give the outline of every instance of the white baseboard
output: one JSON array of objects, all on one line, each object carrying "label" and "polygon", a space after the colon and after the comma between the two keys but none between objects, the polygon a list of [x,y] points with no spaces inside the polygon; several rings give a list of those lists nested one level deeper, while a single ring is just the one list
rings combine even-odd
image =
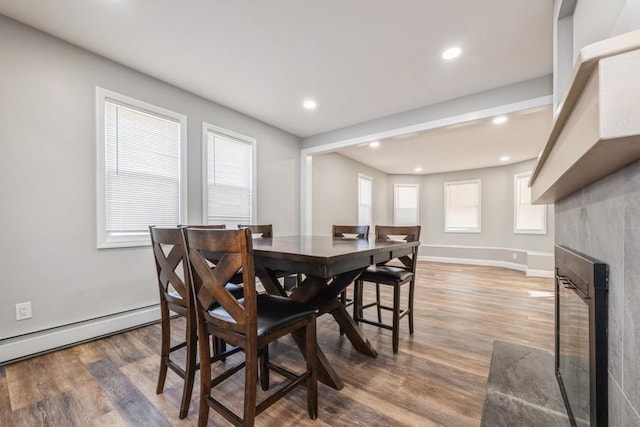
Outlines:
[{"label": "white baseboard", "polygon": [[526,265],[503,261],[493,260],[488,260],[464,258],[441,257],[431,256],[419,256],[417,260],[422,261],[461,264],[468,265],[489,266],[507,268],[519,271],[525,272],[527,276],[536,277],[555,277],[553,271],[527,269]]},{"label": "white baseboard", "polygon": [[540,270],[528,269],[526,272],[527,276],[533,277],[554,278],[556,274],[552,271],[548,270]]},{"label": "white baseboard", "polygon": [[159,304],[121,313],[42,331],[7,339],[0,341],[0,363],[3,363],[80,342],[85,341],[159,320],[160,316]]}]

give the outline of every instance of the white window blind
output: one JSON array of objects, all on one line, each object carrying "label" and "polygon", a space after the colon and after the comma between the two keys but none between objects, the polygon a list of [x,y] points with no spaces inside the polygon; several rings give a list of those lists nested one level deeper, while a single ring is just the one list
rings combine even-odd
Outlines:
[{"label": "white window blind", "polygon": [[445,183],[445,232],[480,232],[480,180],[465,181]]},{"label": "white window blind", "polygon": [[419,224],[419,213],[418,209],[419,203],[418,194],[418,185],[412,184],[396,184],[394,187],[394,224],[399,226],[402,225],[415,225]]},{"label": "white window blind", "polygon": [[531,205],[531,190],[528,185],[531,172],[525,173],[514,175],[514,233],[521,234],[546,234],[546,214],[547,210],[546,205]]},{"label": "white window blind", "polygon": [[254,139],[209,126],[205,128],[206,136],[207,169],[206,196],[206,217],[209,224],[225,224],[229,227],[234,227],[239,224],[253,224],[254,198]]},{"label": "white window blind", "polygon": [[98,111],[102,113],[98,118],[98,126],[103,132],[98,138],[100,143],[99,176],[98,247],[110,247],[144,245],[149,244],[148,225],[165,226],[174,226],[182,222],[184,206],[184,190],[182,152],[182,144],[186,120],[183,116],[104,90],[98,90]]},{"label": "white window blind", "polygon": [[372,178],[358,173],[358,225],[372,225]]}]

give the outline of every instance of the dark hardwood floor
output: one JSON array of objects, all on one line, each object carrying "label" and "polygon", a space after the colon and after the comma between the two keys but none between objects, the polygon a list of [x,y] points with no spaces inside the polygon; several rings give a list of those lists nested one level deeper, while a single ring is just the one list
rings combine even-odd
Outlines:
[{"label": "dark hardwood floor", "polygon": [[[318,342],[344,381],[345,387],[340,391],[319,384],[319,418],[315,422],[308,419],[304,388],[300,388],[257,417],[257,425],[370,426],[479,426],[485,394],[493,341],[500,340],[551,350],[553,342],[553,279],[529,278],[519,272],[500,268],[419,262],[416,293],[415,334],[409,337],[406,319],[402,322],[399,353],[394,355],[391,348],[391,331],[367,325],[361,326],[379,353],[377,360],[355,352],[346,338],[339,336],[337,325],[329,315],[318,320]],[[199,381],[195,386],[188,419],[178,420],[178,411],[181,394],[181,381],[172,371],[168,374],[164,393],[156,396],[155,391],[159,363],[160,325],[154,325],[0,367],[0,426],[163,426],[196,425]],[[292,339],[288,336],[271,347],[272,357],[279,362],[302,368],[302,359]],[[241,408],[243,378],[241,372],[224,384],[223,399]],[[228,425],[221,417],[211,411],[210,425]],[[177,333],[184,334],[184,324],[181,319],[174,319]],[[366,286],[365,297],[373,295],[374,286]],[[279,378],[273,374],[271,386],[277,386]]]}]

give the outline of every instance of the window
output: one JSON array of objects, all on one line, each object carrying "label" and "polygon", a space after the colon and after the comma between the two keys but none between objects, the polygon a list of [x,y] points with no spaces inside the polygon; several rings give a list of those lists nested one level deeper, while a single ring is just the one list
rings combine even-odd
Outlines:
[{"label": "window", "polygon": [[204,173],[203,218],[210,224],[226,224],[228,228],[234,228],[239,224],[253,224],[255,217],[256,196],[255,189],[255,139],[205,123],[203,127]]},{"label": "window", "polygon": [[471,180],[469,181],[462,181],[445,183],[445,232],[481,232],[480,203],[480,180]]},{"label": "window", "polygon": [[531,205],[531,190],[528,185],[531,174],[531,172],[526,173],[518,174],[514,175],[514,233],[521,234],[546,234],[546,217],[547,209],[546,205]]},{"label": "window", "polygon": [[419,224],[418,199],[419,186],[415,184],[396,184],[394,187],[394,224],[399,226],[406,225],[415,225]]},{"label": "window", "polygon": [[97,87],[96,91],[97,105],[97,248],[150,245],[148,225],[174,226],[182,222],[186,215],[186,157],[184,153],[186,138],[186,117],[182,115]]},{"label": "window", "polygon": [[358,225],[372,225],[372,178],[362,174],[358,174]]}]

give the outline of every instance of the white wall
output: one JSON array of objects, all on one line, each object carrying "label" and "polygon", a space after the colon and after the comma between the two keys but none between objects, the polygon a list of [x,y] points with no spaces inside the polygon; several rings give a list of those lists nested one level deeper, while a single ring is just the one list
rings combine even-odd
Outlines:
[{"label": "white wall", "polygon": [[612,36],[612,31],[626,3],[626,0],[577,0],[573,18],[574,23],[573,30],[573,58],[575,63],[579,50],[586,45],[605,39]]},{"label": "white wall", "polygon": [[[299,138],[258,121],[103,58],[0,15],[0,140],[3,148],[0,157],[0,265],[2,296],[0,300],[0,362],[3,347],[16,342],[8,338],[157,304],[158,294],[151,248],[96,250],[96,189],[95,87],[100,86],[188,116],[188,223],[201,223],[201,126],[204,121],[257,138],[258,222],[272,223],[279,234],[297,234],[299,221]],[[33,319],[15,321],[15,303],[32,301]]]},{"label": "white wall", "polygon": [[[433,122],[471,113],[476,114],[481,111],[499,109],[507,105],[523,102],[529,102],[534,99],[547,97],[551,95],[553,88],[552,76],[548,75],[470,95],[377,119],[365,122],[328,132],[304,138],[302,144],[303,149],[307,149],[391,131],[407,127],[418,126]],[[503,111],[493,111],[493,115]],[[381,138],[381,136],[372,139]]]},{"label": "white wall", "polygon": [[[568,82],[580,49],[589,44],[611,37],[640,28],[640,0],[555,0],[554,9],[554,104],[556,108],[566,92]],[[558,21],[558,15],[563,3],[572,3],[575,2],[575,9],[572,15]]]},{"label": "white wall", "polygon": [[345,225],[358,224],[357,204],[358,200],[358,193],[357,174],[361,173],[373,178],[373,224],[391,224],[391,212],[389,202],[389,179],[388,175],[368,166],[336,153],[313,155],[312,200],[312,235],[331,235],[332,224]]}]

